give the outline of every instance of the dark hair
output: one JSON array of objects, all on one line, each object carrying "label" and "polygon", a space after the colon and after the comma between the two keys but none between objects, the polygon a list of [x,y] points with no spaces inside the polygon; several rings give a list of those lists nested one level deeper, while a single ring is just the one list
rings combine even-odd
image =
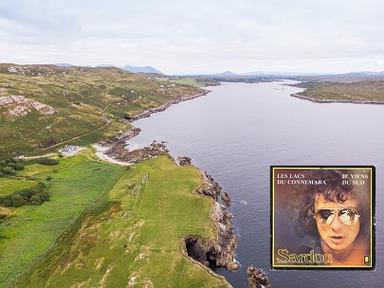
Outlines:
[{"label": "dark hair", "polygon": [[359,203],[358,210],[360,214],[360,234],[368,235],[369,231],[369,225],[366,224],[369,222],[369,211],[368,207],[369,195],[361,191],[357,191],[355,186],[348,184],[342,184],[342,174],[351,173],[351,171],[337,170],[317,170],[312,173],[311,178],[313,179],[324,180],[325,184],[316,185],[312,185],[303,193],[299,193],[303,196],[299,200],[297,228],[299,234],[302,235],[308,234],[319,238],[319,236],[315,220],[315,203],[316,199],[319,195],[323,196],[325,200],[340,203],[342,203],[349,199],[355,199]]}]

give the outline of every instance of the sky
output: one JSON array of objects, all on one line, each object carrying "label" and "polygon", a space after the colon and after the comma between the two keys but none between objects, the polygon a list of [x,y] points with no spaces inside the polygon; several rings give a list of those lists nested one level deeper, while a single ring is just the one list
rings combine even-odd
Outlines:
[{"label": "sky", "polygon": [[188,0],[134,0],[44,0],[0,0],[0,62],[25,64],[38,63],[66,63],[76,65],[92,65],[109,64],[119,66],[130,65],[141,66],[150,65],[167,74],[198,74],[223,72],[228,70],[237,73],[260,71],[265,72],[338,73],[357,71],[384,71],[384,1],[378,0],[248,0]]}]

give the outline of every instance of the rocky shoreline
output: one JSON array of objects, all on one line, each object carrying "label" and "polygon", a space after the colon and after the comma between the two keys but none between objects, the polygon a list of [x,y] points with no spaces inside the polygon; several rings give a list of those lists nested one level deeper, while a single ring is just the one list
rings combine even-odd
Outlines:
[{"label": "rocky shoreline", "polygon": [[[213,201],[213,210],[211,215],[217,232],[217,239],[211,241],[195,236],[191,236],[185,237],[185,248],[184,252],[190,257],[206,266],[214,269],[216,268],[223,267],[230,271],[235,271],[239,269],[240,263],[235,258],[236,249],[238,245],[238,240],[233,227],[232,221],[233,215],[229,212],[228,208],[230,201],[228,194],[224,192],[218,183],[209,175],[205,172],[202,172],[203,185],[197,190],[197,193],[210,197]],[[224,204],[220,204],[220,198]]]},{"label": "rocky shoreline", "polygon": [[192,95],[183,96],[171,101],[156,108],[145,110],[137,114],[130,117],[126,117],[126,119],[130,122],[132,122],[140,119],[143,118],[149,117],[151,114],[163,111],[170,107],[171,105],[196,98],[203,96],[211,92],[210,90],[202,89],[204,90],[200,93]]},{"label": "rocky shoreline", "polygon": [[[235,255],[238,244],[238,240],[233,227],[232,220],[233,216],[229,211],[230,199],[228,195],[214,179],[210,175],[205,172],[201,172],[204,184],[197,190],[197,193],[207,196],[213,199],[214,207],[211,216],[215,224],[217,235],[217,239],[211,241],[192,235],[184,238],[185,244],[183,251],[184,255],[188,256],[213,270],[217,268],[224,268],[232,272],[237,271],[240,267],[240,263],[235,259]],[[249,288],[271,288],[271,284],[266,273],[262,270],[251,265],[246,270]],[[223,204],[220,204],[220,199]]]},{"label": "rocky shoreline", "polygon": [[96,150],[96,154],[100,159],[118,164],[124,165],[128,165],[150,159],[168,151],[167,147],[165,146],[165,142],[161,142],[159,143],[155,140],[149,145],[140,149],[136,149],[132,150],[127,149],[127,141],[138,135],[140,132],[140,128],[133,128],[120,135],[106,140],[97,144],[92,145]]},{"label": "rocky shoreline", "polygon": [[372,101],[360,100],[362,101],[356,100],[351,100],[331,99],[319,99],[313,98],[309,96],[294,93],[290,95],[290,96],[306,100],[317,103],[344,103],[363,104],[372,104],[383,105],[384,103],[384,101]]}]

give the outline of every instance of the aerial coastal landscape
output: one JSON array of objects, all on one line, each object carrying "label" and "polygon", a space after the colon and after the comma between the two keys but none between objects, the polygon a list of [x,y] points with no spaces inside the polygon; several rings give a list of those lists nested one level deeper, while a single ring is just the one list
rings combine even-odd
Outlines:
[{"label": "aerial coastal landscape", "polygon": [[[45,1],[3,0],[0,6],[0,288],[58,287],[67,288],[190,288],[280,288],[381,287],[384,277],[383,204],[383,168],[384,74],[383,3],[377,0],[361,1],[264,1],[153,1]],[[331,185],[341,174],[329,172],[330,190],[324,189],[320,209],[317,188],[302,185],[280,187],[275,194],[280,198],[274,200],[272,167],[287,167],[276,175],[278,181],[300,167],[370,167],[369,180],[361,190]],[[338,233],[329,234],[330,243],[353,242],[343,252],[359,248],[356,263],[339,260],[344,254],[325,246],[322,235],[336,225],[349,229],[354,236]],[[280,267],[273,265],[277,247],[289,261]],[[307,267],[290,258],[305,259],[310,256],[320,260]],[[364,201],[357,202],[356,191],[364,191]],[[303,175],[312,181],[310,168]],[[313,238],[307,238],[307,231],[314,232]]]},{"label": "aerial coastal landscape", "polygon": [[[199,87],[207,83],[219,85],[220,77],[172,77],[161,74],[135,74],[116,67],[87,68],[74,66],[1,64],[1,171],[1,210],[0,237],[1,265],[0,282],[3,287],[78,287],[87,286],[116,287],[123,286],[161,287],[173,282],[174,287],[230,287],[229,282],[209,269],[225,266],[228,270],[237,270],[239,265],[235,258],[237,238],[233,229],[232,216],[229,211],[230,197],[212,177],[191,165],[191,159],[186,156],[175,159],[169,154],[166,145],[155,140],[147,147],[130,151],[126,142],[141,132],[130,122],[166,109],[171,104],[200,97],[209,97],[209,91]],[[384,80],[353,82],[355,89],[349,88],[348,101],[371,101],[369,96]],[[317,91],[332,89],[335,101],[345,101],[345,82],[316,82],[299,82],[299,86],[308,86]],[[374,101],[383,101],[383,90],[377,90]],[[233,77],[232,81],[247,82],[240,77]],[[262,81],[257,77],[253,77],[252,82]],[[312,100],[324,93],[318,92]]]}]

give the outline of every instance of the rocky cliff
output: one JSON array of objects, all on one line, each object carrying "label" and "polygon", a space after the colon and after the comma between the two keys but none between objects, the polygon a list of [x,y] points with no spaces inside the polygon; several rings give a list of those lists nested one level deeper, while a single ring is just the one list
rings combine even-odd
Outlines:
[{"label": "rocky cliff", "polygon": [[[235,259],[235,254],[238,243],[237,237],[233,228],[232,220],[233,216],[229,211],[228,207],[230,200],[228,194],[224,192],[220,186],[211,176],[204,172],[202,175],[204,184],[196,191],[201,194],[210,197],[214,200],[213,210],[211,216],[214,221],[216,227],[217,235],[216,241],[210,241],[194,236],[190,236],[185,239],[187,253],[190,257],[211,268],[224,267],[230,271],[235,271],[241,266]],[[220,199],[225,205],[221,204]]]}]

